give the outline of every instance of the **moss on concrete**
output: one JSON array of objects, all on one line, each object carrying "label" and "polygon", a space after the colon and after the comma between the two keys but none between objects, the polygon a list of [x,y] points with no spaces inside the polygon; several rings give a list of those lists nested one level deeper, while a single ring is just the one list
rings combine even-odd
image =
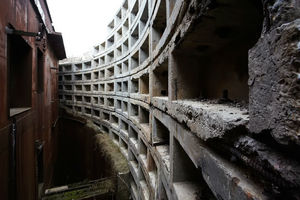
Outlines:
[{"label": "moss on concrete", "polygon": [[111,164],[113,172],[114,173],[125,173],[129,172],[128,164],[127,160],[120,151],[119,147],[115,144],[109,136],[109,135],[105,134],[99,130],[99,126],[98,128],[90,119],[84,118],[65,106],[61,105],[59,106],[61,107],[63,113],[64,112],[72,117],[85,123],[85,127],[91,130],[89,132],[95,135],[95,140],[96,146],[97,148],[100,152],[107,160]]},{"label": "moss on concrete", "polygon": [[121,173],[125,173],[129,171],[128,164],[128,163],[126,159],[120,151],[118,146],[115,144],[113,142],[109,136],[105,134],[98,134],[95,136],[97,144],[100,148],[101,152],[111,163],[112,167],[115,172]]}]

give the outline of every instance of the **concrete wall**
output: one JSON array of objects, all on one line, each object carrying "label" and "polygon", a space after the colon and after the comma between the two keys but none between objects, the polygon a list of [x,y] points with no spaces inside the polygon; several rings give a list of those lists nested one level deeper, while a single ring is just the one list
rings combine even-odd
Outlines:
[{"label": "concrete wall", "polygon": [[[277,16],[278,10],[285,9],[280,2],[267,3],[259,1],[240,1],[236,0],[224,1],[142,0],[129,0],[124,2],[109,26],[110,33],[105,41],[95,46],[90,53],[81,58],[71,58],[61,61],[59,77],[59,100],[74,112],[92,120],[104,132],[110,135],[113,141],[118,144],[122,153],[127,157],[131,173],[131,190],[133,199],[268,199],[296,198],[300,195],[296,192],[300,182],[299,158],[292,155],[299,150],[296,132],[281,132],[293,145],[283,146],[284,141],[274,134],[277,126],[267,126],[270,120],[277,117],[264,114],[266,110],[273,110],[272,101],[266,101],[265,94],[279,94],[277,90],[273,90],[271,83],[262,78],[268,74],[278,74],[275,69],[267,70],[266,56],[259,48],[269,47],[269,43],[263,42],[269,34],[271,25],[275,31],[279,24],[271,23],[271,12]],[[295,0],[287,4],[292,13],[300,7]],[[284,116],[277,121],[284,127],[290,127]],[[281,55],[281,59],[291,62],[291,57]],[[286,14],[286,22],[296,18]],[[290,26],[296,31],[295,21]],[[264,93],[264,87],[269,88],[268,92]],[[300,112],[294,109],[295,117]],[[295,37],[294,42],[299,41],[299,37]]]}]

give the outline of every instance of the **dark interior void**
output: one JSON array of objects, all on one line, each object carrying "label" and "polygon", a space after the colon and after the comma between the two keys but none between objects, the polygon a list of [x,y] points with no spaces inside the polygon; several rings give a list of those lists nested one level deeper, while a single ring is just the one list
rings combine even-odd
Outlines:
[{"label": "dark interior void", "polygon": [[192,26],[193,31],[186,36],[178,46],[173,54],[174,70],[177,74],[177,80],[175,81],[176,95],[175,99],[191,99],[195,98],[214,99],[222,98],[228,96],[230,100],[244,101],[248,102],[248,51],[257,41],[261,33],[263,18],[262,6],[260,0],[247,0],[243,1],[231,0],[224,3],[218,1],[213,8],[199,18]]},{"label": "dark interior void", "polygon": [[13,35],[8,35],[8,52],[7,50],[8,56],[8,64],[9,68],[8,70],[9,84],[8,82],[9,90],[9,102],[10,108],[31,107],[32,75],[32,49],[22,37]]},{"label": "dark interior void", "polygon": [[57,153],[57,160],[55,164],[55,168],[53,180],[53,185],[58,186],[65,185],[73,183],[80,182],[87,180],[93,180],[112,176],[112,169],[110,163],[105,158],[101,152],[99,148],[97,148],[95,141],[96,140],[94,131],[88,128],[83,124],[71,118],[61,118],[59,121],[58,148]]}]

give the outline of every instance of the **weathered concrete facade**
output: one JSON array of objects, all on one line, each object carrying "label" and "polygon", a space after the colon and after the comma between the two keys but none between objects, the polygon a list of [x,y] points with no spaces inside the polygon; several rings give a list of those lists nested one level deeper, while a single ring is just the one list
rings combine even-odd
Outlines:
[{"label": "weathered concrete facade", "polygon": [[61,34],[56,33],[52,25],[51,17],[45,0],[34,1],[26,0],[1,0],[0,5],[0,122],[0,199],[16,199],[29,200],[38,199],[38,195],[41,190],[51,184],[51,180],[53,171],[53,162],[55,158],[55,140],[56,136],[54,126],[58,113],[58,86],[57,82],[58,60],[65,58],[65,53]]},{"label": "weathered concrete facade", "polygon": [[265,9],[266,15],[265,20],[264,33],[257,44],[251,50],[249,54],[249,83],[250,89],[249,108],[251,120],[249,126],[251,131],[258,133],[264,130],[270,130],[274,138],[279,142],[285,144],[300,144],[299,91],[299,57],[300,48],[299,44],[300,32],[299,28],[300,22],[300,1],[276,1],[273,5],[269,2],[265,1]]},{"label": "weathered concrete facade", "polygon": [[127,159],[131,173],[131,191],[134,199],[281,199],[299,199],[300,174],[299,153],[299,36],[299,1],[221,0],[188,0],[126,0],[109,26],[111,30],[107,40],[95,46],[90,55],[80,58],[71,58],[60,62],[59,91],[60,101],[74,112],[92,120],[102,131],[110,135]]}]

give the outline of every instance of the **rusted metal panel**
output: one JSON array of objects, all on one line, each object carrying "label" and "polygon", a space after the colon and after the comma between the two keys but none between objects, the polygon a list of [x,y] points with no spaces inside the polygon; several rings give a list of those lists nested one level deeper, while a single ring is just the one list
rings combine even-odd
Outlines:
[{"label": "rusted metal panel", "polygon": [[17,116],[21,118],[17,120],[17,142],[16,140],[17,150],[16,160],[17,168],[17,199],[35,199],[36,184],[35,175],[35,165],[34,142],[34,134],[36,130],[33,125],[34,123],[35,114],[33,112],[27,113],[29,114],[24,113],[25,116]]},{"label": "rusted metal panel", "polygon": [[0,161],[1,159],[0,166],[1,177],[0,180],[0,190],[1,198],[6,199],[8,199],[9,195],[9,171],[9,152],[10,154],[9,147],[9,135],[11,127],[12,126],[6,126],[0,130]]},{"label": "rusted metal panel", "polygon": [[[31,90],[31,110],[15,116],[17,122],[16,124],[17,130],[16,134],[17,138],[16,145],[16,170],[17,178],[16,183],[17,187],[16,194],[16,199],[29,200],[37,199],[36,155],[35,150],[35,140],[39,139],[45,143],[44,160],[44,166],[53,166],[56,151],[53,150],[55,146],[55,134],[53,134],[51,129],[52,123],[57,117],[57,102],[53,102],[53,97],[57,95],[57,90],[53,88],[57,86],[57,80],[56,73],[51,73],[50,68],[58,65],[58,60],[51,48],[48,49],[49,44],[47,41],[46,33],[44,30],[44,39],[40,41],[36,41],[35,37],[23,37],[32,48],[31,83],[32,81]],[[8,88],[9,82],[8,77],[7,36],[4,30],[0,34],[0,157],[1,161],[0,168],[0,195],[3,200],[9,199],[12,189],[9,184],[10,174],[10,157],[11,146],[9,144],[9,136],[11,129],[12,119],[8,114],[9,107],[8,96]],[[1,0],[0,5],[0,29],[5,30],[6,25],[10,25],[17,30],[28,32],[39,32],[41,28],[37,11],[30,0]],[[49,60],[44,62],[44,71],[43,92],[37,93],[38,76],[37,69],[37,47],[44,53],[44,57]],[[45,15],[45,19],[47,30],[54,31],[51,22],[49,11],[44,1],[40,0],[41,6]],[[44,174],[44,183],[51,184],[52,167],[46,167]]]}]

